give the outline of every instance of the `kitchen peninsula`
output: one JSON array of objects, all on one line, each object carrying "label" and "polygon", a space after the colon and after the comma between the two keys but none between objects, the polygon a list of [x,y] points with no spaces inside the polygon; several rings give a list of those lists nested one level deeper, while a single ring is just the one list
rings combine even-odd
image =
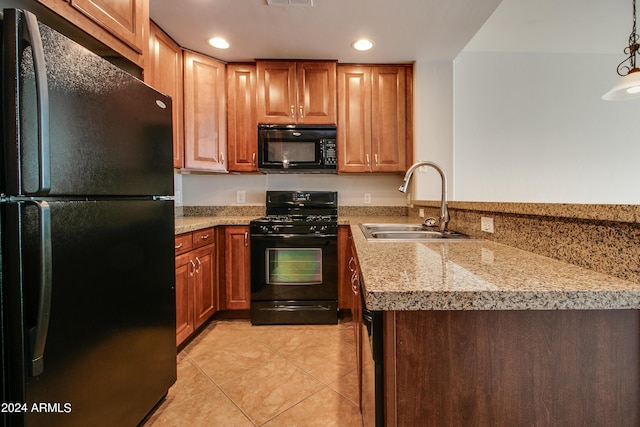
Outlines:
[{"label": "kitchen peninsula", "polygon": [[[367,242],[357,224],[370,221],[371,217],[350,220],[351,233],[358,260],[362,288],[367,309],[383,311],[385,425],[639,425],[640,361],[640,288],[637,284],[486,240],[448,243]],[[387,218],[388,222],[406,222],[407,218]]]}]

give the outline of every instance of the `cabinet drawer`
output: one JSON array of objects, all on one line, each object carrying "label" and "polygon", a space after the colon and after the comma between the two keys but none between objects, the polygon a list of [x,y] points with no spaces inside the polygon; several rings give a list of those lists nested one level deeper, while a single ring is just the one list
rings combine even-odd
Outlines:
[{"label": "cabinet drawer", "polygon": [[200,230],[193,232],[193,247],[196,248],[204,246],[208,244],[214,243],[214,239],[213,228],[209,228]]},{"label": "cabinet drawer", "polygon": [[189,251],[193,248],[192,239],[192,233],[186,233],[175,236],[175,254],[177,255],[185,253]]}]

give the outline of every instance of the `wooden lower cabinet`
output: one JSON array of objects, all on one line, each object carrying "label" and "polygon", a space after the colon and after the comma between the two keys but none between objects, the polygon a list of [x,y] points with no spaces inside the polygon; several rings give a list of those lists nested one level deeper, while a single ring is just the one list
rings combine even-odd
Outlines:
[{"label": "wooden lower cabinet", "polygon": [[447,425],[502,426],[636,426],[640,423],[640,310],[568,310],[490,311],[465,310],[461,311],[406,311],[384,312],[385,426]]},{"label": "wooden lower cabinet", "polygon": [[176,342],[179,346],[188,338],[207,320],[214,314],[217,308],[216,263],[213,228],[176,236],[176,258],[175,262],[176,274],[175,288],[176,298]]},{"label": "wooden lower cabinet", "polygon": [[224,248],[220,255],[220,265],[224,266],[220,276],[220,310],[249,310],[251,293],[250,284],[250,249],[249,226],[225,226],[223,227],[218,227],[218,241],[224,242]]}]

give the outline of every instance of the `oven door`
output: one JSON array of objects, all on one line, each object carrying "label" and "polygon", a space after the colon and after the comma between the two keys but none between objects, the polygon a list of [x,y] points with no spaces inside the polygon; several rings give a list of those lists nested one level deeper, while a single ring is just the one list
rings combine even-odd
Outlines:
[{"label": "oven door", "polygon": [[283,323],[337,323],[338,270],[337,265],[337,236],[331,235],[311,234],[307,235],[251,235],[251,319],[254,324]]}]

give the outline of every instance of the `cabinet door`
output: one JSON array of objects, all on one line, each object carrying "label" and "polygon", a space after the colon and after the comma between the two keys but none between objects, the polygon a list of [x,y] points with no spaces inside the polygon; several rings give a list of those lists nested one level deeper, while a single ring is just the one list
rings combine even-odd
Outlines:
[{"label": "cabinet door", "polygon": [[406,148],[407,144],[406,123],[406,86],[405,67],[395,66],[373,66],[372,71],[372,105],[371,109],[372,139],[371,143],[373,156],[371,168],[373,172],[404,172],[406,168]]},{"label": "cabinet door", "polygon": [[225,78],[225,64],[209,57],[191,52],[184,51],[184,90],[185,168],[190,169],[214,171],[226,171],[226,157]]},{"label": "cabinet door", "polygon": [[183,156],[184,152],[183,113],[183,63],[182,50],[171,38],[151,21],[149,39],[149,62],[144,74],[145,82],[151,85],[164,94],[171,96],[172,101],[173,147],[174,168],[182,168],[184,164]]},{"label": "cabinet door", "polygon": [[296,111],[298,123],[313,124],[336,124],[336,62],[299,62],[296,66],[297,92],[297,106]]},{"label": "cabinet door", "polygon": [[194,324],[193,307],[193,283],[195,271],[195,265],[191,259],[191,254],[187,253],[176,257],[175,262],[176,271],[175,276],[176,314],[176,345],[179,345],[194,332],[195,328]]},{"label": "cabinet door", "polygon": [[371,166],[371,68],[359,66],[338,66],[338,120],[337,133],[338,155],[338,171],[343,172],[370,172]]},{"label": "cabinet door", "polygon": [[257,171],[256,157],[257,153],[257,101],[256,66],[251,64],[228,64],[227,69],[227,113],[228,135],[227,143],[228,155],[228,167],[230,171],[245,172]]},{"label": "cabinet door", "polygon": [[239,309],[250,309],[250,259],[249,236],[249,226],[227,226],[225,230],[225,308],[230,310]]},{"label": "cabinet door", "polygon": [[193,260],[195,264],[194,285],[194,326],[196,329],[212,316],[216,310],[217,300],[215,282],[215,268],[214,245],[211,244],[194,250],[191,254]]},{"label": "cabinet door", "polygon": [[258,90],[258,123],[275,124],[284,124],[295,123],[296,117],[296,69],[295,62],[271,61],[258,61],[257,66]]},{"label": "cabinet door", "polygon": [[69,2],[72,7],[83,13],[133,48],[138,52],[142,52],[143,44],[143,7],[148,7],[147,0],[70,0]]}]

